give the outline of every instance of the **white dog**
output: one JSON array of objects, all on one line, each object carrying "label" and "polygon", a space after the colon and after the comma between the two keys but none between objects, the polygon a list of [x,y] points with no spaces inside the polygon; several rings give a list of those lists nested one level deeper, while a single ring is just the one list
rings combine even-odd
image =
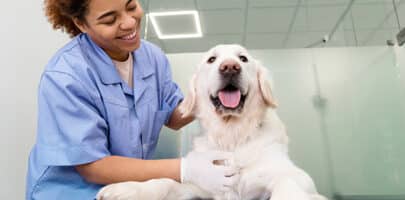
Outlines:
[{"label": "white dog", "polygon": [[222,194],[213,194],[208,191],[204,191],[197,186],[179,183],[169,179],[156,179],[145,182],[126,182],[109,185],[101,189],[97,196],[99,200],[122,199],[191,199],[200,198],[223,199],[259,199],[282,200],[322,200],[326,198],[318,194],[314,184],[309,175],[293,164],[288,155],[288,138],[283,124],[277,115],[275,110],[276,104],[273,99],[270,84],[266,78],[267,71],[258,61],[251,57],[245,49],[238,45],[219,45],[208,51],[193,77],[191,81],[189,94],[180,106],[184,115],[195,114],[200,123],[203,130],[202,136],[195,139],[193,151],[203,152],[209,150],[217,150],[233,152],[234,159],[230,164],[240,169],[239,180],[230,193]]}]

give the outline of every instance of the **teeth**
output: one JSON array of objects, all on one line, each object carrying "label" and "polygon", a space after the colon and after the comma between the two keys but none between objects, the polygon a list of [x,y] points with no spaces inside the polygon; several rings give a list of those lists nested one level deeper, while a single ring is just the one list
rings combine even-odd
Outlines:
[{"label": "teeth", "polygon": [[122,37],[122,39],[126,40],[130,40],[134,38],[135,38],[136,34],[136,30],[135,32],[129,35]]}]

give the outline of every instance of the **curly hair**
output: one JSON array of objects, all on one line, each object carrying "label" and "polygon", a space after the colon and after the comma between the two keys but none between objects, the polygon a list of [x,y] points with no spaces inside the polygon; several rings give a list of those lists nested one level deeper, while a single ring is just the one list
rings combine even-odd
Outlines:
[{"label": "curly hair", "polygon": [[81,33],[80,29],[74,24],[73,19],[77,19],[82,22],[86,23],[85,16],[88,11],[88,7],[90,0],[44,0],[45,8],[45,13],[49,21],[52,25],[54,29],[60,29],[64,32],[66,32],[72,37],[73,37]]}]

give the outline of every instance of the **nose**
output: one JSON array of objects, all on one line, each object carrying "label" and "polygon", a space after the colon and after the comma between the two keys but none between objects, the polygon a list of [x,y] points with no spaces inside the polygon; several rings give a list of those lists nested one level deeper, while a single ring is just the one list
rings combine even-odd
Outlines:
[{"label": "nose", "polygon": [[126,14],[128,15],[125,15],[121,22],[120,27],[121,29],[125,30],[130,29],[134,29],[135,25],[136,27],[137,21],[134,16],[130,15]]},{"label": "nose", "polygon": [[232,75],[239,74],[241,70],[241,67],[239,63],[233,60],[231,60],[229,59],[222,62],[219,68],[220,73],[224,75]]}]

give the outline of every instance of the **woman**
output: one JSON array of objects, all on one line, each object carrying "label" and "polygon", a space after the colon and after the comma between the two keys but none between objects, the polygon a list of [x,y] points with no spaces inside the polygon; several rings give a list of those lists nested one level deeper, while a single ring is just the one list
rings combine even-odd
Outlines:
[{"label": "woman", "polygon": [[212,161],[229,158],[222,152],[209,152],[202,154],[189,154],[186,158],[178,159],[149,160],[156,146],[160,129],[164,125],[177,130],[194,119],[193,117],[183,118],[177,108],[183,97],[179,88],[172,80],[169,63],[163,52],[152,44],[140,39],[140,24],[143,12],[137,0],[45,0],[46,15],[55,29],[62,29],[73,37],[71,41],[57,52],[49,62],[41,78],[38,96],[38,122],[37,139],[29,158],[26,199],[70,199],[93,199],[100,187],[107,184],[125,181],[143,181],[155,178],[169,178],[179,181],[195,183],[208,190],[218,190],[226,188],[228,181],[225,172],[232,170],[225,166],[213,166]]}]

